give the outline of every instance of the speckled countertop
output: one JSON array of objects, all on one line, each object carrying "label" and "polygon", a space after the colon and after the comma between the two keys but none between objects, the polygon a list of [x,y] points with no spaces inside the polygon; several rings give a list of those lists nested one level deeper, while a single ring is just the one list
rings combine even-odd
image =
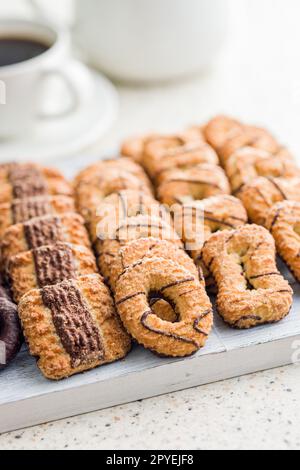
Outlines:
[{"label": "speckled countertop", "polygon": [[296,449],[300,450],[300,367],[291,366],[223,382],[134,403],[58,422],[0,436],[0,449],[106,449],[113,450],[136,449],[160,449],[167,450],[176,449],[199,450],[214,449]]},{"label": "speckled countertop", "polygon": [[[291,366],[284,368],[265,372],[110,409],[95,413],[0,436],[0,449],[204,449],[300,449],[300,367]],[[293,52],[300,41],[299,19],[300,5],[299,0],[289,0],[289,9],[284,0],[229,0],[233,7],[232,12],[231,37],[219,63],[208,73],[191,81],[166,86],[146,87],[120,87],[121,109],[119,120],[106,139],[96,146],[97,152],[102,152],[130,133],[136,133],[158,129],[165,131],[179,129],[184,126],[205,120],[210,116],[219,112],[231,113],[251,122],[267,125],[300,156],[299,124],[300,108],[300,63]],[[11,0],[10,6],[17,0]]]}]

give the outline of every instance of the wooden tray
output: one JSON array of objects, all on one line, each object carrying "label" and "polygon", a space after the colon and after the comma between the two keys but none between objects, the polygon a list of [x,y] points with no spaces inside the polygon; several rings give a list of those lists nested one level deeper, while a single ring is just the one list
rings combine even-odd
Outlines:
[{"label": "wooden tray", "polygon": [[[57,383],[50,382],[43,378],[36,367],[35,360],[29,356],[25,348],[11,367],[0,373],[0,432],[5,432],[109,407],[184,389],[276,367],[291,364],[293,360],[294,349],[300,339],[300,287],[281,262],[280,266],[284,275],[291,283],[295,291],[294,305],[289,316],[279,324],[264,326],[248,331],[233,330],[226,326],[216,313],[214,330],[205,348],[193,357],[181,360],[162,359],[137,346],[125,360]],[[71,177],[82,165],[82,160],[66,163],[64,170]],[[85,157],[84,165],[89,164]]]}]

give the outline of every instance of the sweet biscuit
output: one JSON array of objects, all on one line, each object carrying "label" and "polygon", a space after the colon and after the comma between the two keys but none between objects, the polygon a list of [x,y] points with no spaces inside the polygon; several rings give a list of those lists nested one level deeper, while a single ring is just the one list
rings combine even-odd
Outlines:
[{"label": "sweet biscuit", "polygon": [[300,177],[300,171],[294,162],[288,161],[285,157],[281,158],[280,156],[271,154],[262,150],[249,147],[245,147],[232,154],[225,164],[225,170],[229,179],[234,194],[238,194],[245,184],[249,183],[258,177],[271,177],[276,178],[281,177],[283,178]]},{"label": "sweet biscuit", "polygon": [[204,135],[208,143],[215,149],[219,151],[229,139],[242,134],[244,130],[244,127],[241,122],[226,116],[222,115],[216,117],[209,121],[207,125],[203,128]]},{"label": "sweet biscuit", "polygon": [[300,202],[289,201],[285,201],[274,205],[269,212],[265,225],[274,237],[278,253],[286,263],[298,282],[300,282]]},{"label": "sweet biscuit", "polygon": [[196,264],[203,271],[207,288],[210,290],[215,290],[215,283],[208,269],[203,261],[202,250],[205,242],[216,232],[226,230],[234,230],[248,223],[246,210],[240,200],[234,197],[227,195],[222,195],[209,198],[202,201],[196,201],[178,208],[174,215],[175,228],[178,233],[182,233],[182,239],[185,245],[186,250],[190,253]]},{"label": "sweet biscuit", "polygon": [[20,200],[15,200],[10,203],[2,204],[0,206],[0,239],[2,238],[6,230],[13,225],[26,222],[36,217],[41,217],[47,215],[61,215],[65,213],[75,212],[75,204],[73,198],[62,196],[46,196],[44,197],[37,197]]},{"label": "sweet biscuit", "polygon": [[53,245],[59,242],[64,242],[76,245],[82,245],[90,248],[90,243],[88,234],[84,226],[84,221],[80,215],[75,213],[67,213],[60,216],[50,215],[32,219],[24,223],[14,225],[7,229],[3,236],[1,244],[1,256],[2,262],[8,262],[12,257],[24,252],[49,245]]},{"label": "sweet biscuit", "polygon": [[184,171],[182,170],[174,170],[169,172],[165,175],[164,180],[158,188],[158,196],[161,202],[171,207],[177,204],[183,204],[192,201],[205,199],[214,196],[224,194],[230,194],[230,188],[228,180],[223,170],[219,166],[205,164],[207,165],[200,165]]},{"label": "sweet biscuit", "polygon": [[227,324],[235,328],[246,329],[259,325],[278,322],[289,314],[293,300],[293,291],[278,270],[276,264],[276,253],[274,240],[268,231],[262,227],[254,225],[248,225],[233,231],[223,231],[211,236],[203,248],[203,258],[205,263],[211,271],[215,279],[218,288],[217,307],[219,313]]},{"label": "sweet biscuit", "polygon": [[288,200],[300,201],[300,178],[292,178],[288,179],[284,178],[265,178],[261,177],[256,179],[252,182],[244,186],[238,195],[247,210],[249,218],[253,223],[260,225],[265,225],[266,219],[269,211],[276,203]]},{"label": "sweet biscuit", "polygon": [[162,217],[166,217],[165,209],[151,196],[144,192],[138,191],[130,190],[128,191],[121,191],[113,194],[104,199],[101,204],[99,200],[99,208],[94,215],[90,217],[89,229],[92,240],[95,241],[97,238],[98,229],[100,224],[103,226],[108,225],[111,231],[114,226],[117,228],[120,223],[129,218],[140,216]]},{"label": "sweet biscuit", "polygon": [[202,140],[191,140],[178,136],[172,136],[150,141],[145,145],[144,154],[142,161],[143,165],[152,179],[160,182],[163,174],[170,169],[187,169],[200,164],[213,164],[217,165],[219,161],[217,154],[209,145]]},{"label": "sweet biscuit", "polygon": [[130,338],[124,331],[115,312],[113,301],[106,286],[98,275],[83,277],[39,290],[32,291],[23,297],[19,306],[19,313],[31,355],[36,356],[38,366],[46,378],[53,380],[58,380],[124,358],[130,350],[131,344]]},{"label": "sweet biscuit", "polygon": [[76,201],[78,210],[87,222],[101,209],[104,199],[113,194],[127,190],[133,190],[137,192],[142,192],[152,197],[152,191],[140,178],[126,170],[116,170],[107,168],[104,172],[103,176],[96,176],[87,182],[83,181],[78,184],[76,190]]},{"label": "sweet biscuit", "polygon": [[64,280],[75,279],[81,276],[97,273],[96,263],[94,256],[90,250],[83,246],[77,246],[64,243],[57,243],[56,245],[46,246],[27,252],[17,255],[10,260],[8,266],[8,271],[14,297],[15,301],[19,302],[23,295],[33,289],[38,289],[46,286],[58,284]]},{"label": "sweet biscuit", "polygon": [[186,253],[183,248],[169,241],[150,238],[143,238],[119,245],[119,248],[115,245],[117,249],[103,252],[99,258],[99,262],[101,270],[108,280],[112,290],[115,291],[117,281],[126,269],[146,258],[159,258],[171,260],[188,270],[194,277],[200,276],[193,261]]},{"label": "sweet biscuit", "polygon": [[[160,355],[171,357],[185,357],[193,354],[203,347],[211,330],[213,321],[212,306],[203,286],[196,277],[179,265],[168,260],[159,258],[146,259],[126,270],[117,283],[116,292],[116,304],[119,314],[126,329],[136,340],[140,344]],[[169,303],[177,314],[177,322],[165,321],[156,316],[150,305],[151,298],[160,298]]]},{"label": "sweet biscuit", "polygon": [[0,170],[0,182],[1,186],[0,193],[0,204],[12,202],[15,199],[21,199],[39,196],[54,195],[58,195],[71,196],[73,192],[70,185],[58,171],[50,168],[44,168],[38,165],[29,163],[27,164],[13,164],[4,166]]}]

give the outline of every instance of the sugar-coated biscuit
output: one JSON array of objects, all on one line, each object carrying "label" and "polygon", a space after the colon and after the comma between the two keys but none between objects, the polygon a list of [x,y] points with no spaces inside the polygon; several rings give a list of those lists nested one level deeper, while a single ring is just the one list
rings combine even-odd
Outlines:
[{"label": "sugar-coated biscuit", "polygon": [[49,215],[61,215],[65,213],[76,212],[75,205],[73,198],[62,196],[46,196],[42,197],[14,200],[12,203],[0,204],[0,239],[2,238],[6,230],[13,225],[26,222],[34,218]]},{"label": "sugar-coated biscuit", "polygon": [[130,191],[122,191],[112,194],[104,199],[101,204],[99,200],[99,208],[94,215],[90,217],[89,228],[91,239],[96,242],[98,230],[101,230],[100,225],[105,227],[107,223],[110,232],[114,226],[117,228],[119,224],[132,217],[143,216],[149,216],[157,218],[162,217],[166,217],[166,213],[165,208],[158,203],[153,197],[142,191],[128,190]]},{"label": "sugar-coated biscuit", "polygon": [[281,158],[280,155],[274,155],[262,150],[249,147],[245,147],[240,149],[231,155],[225,165],[225,170],[229,179],[234,194],[238,194],[245,184],[249,183],[258,177],[281,177],[283,178],[300,177],[300,171],[297,167],[296,163],[288,160],[284,157]]},{"label": "sugar-coated biscuit", "polygon": [[300,201],[300,178],[267,178],[261,177],[256,179],[252,182],[244,186],[238,195],[247,210],[249,218],[253,223],[260,225],[265,225],[266,219],[269,211],[276,203],[288,200]]},{"label": "sugar-coated biscuit", "polygon": [[87,222],[100,210],[103,204],[103,200],[112,194],[127,190],[132,190],[152,196],[152,191],[148,185],[139,177],[126,170],[116,170],[108,168],[104,171],[102,176],[96,176],[88,181],[83,181],[78,184],[76,190],[76,202],[78,210]]},{"label": "sugar-coated biscuit", "polygon": [[16,199],[21,199],[39,196],[54,195],[72,196],[73,192],[71,187],[65,179],[57,170],[50,168],[45,168],[35,164],[27,163],[25,164],[11,164],[0,168],[0,204],[10,202]]},{"label": "sugar-coated biscuit", "polygon": [[275,204],[268,213],[265,225],[267,229],[271,232],[275,240],[277,250],[279,254],[286,263],[298,282],[300,282],[300,202],[290,201],[286,201]]},{"label": "sugar-coated biscuit", "polygon": [[200,200],[222,194],[230,194],[230,188],[228,180],[224,172],[220,166],[205,164],[193,167],[187,170],[175,170],[168,172],[165,176],[163,181],[158,188],[158,196],[161,202],[171,207],[176,204],[183,204],[195,200]]},{"label": "sugar-coated biscuit", "polygon": [[180,169],[187,169],[200,164],[208,164],[217,165],[219,161],[217,154],[208,144],[201,139],[201,140],[190,139],[189,137],[175,136],[166,136],[159,139],[150,141],[145,145],[144,154],[142,161],[143,165],[153,180],[160,182],[162,177],[166,171],[177,168]]},{"label": "sugar-coated biscuit", "polygon": [[[168,260],[159,258],[146,259],[126,270],[117,283],[116,292],[116,303],[119,314],[126,329],[136,340],[140,344],[160,355],[171,357],[182,357],[191,355],[204,346],[211,330],[213,321],[212,306],[203,286],[196,277],[178,264]],[[177,322],[164,321],[155,314],[151,307],[151,298],[159,298],[168,302],[177,314]]]},{"label": "sugar-coated biscuit", "polygon": [[64,280],[75,279],[81,276],[97,273],[97,269],[94,255],[89,249],[83,246],[72,245],[67,243],[58,243],[55,245],[49,246],[45,246],[17,255],[10,260],[8,266],[8,273],[15,301],[19,302],[23,295],[33,289],[38,289],[46,286],[58,284]]},{"label": "sugar-coated biscuit", "polygon": [[126,269],[146,258],[159,258],[171,260],[176,263],[182,266],[196,277],[200,275],[193,261],[186,253],[183,248],[167,240],[161,240],[149,237],[150,238],[143,238],[129,242],[119,246],[120,249],[103,252],[99,257],[99,262],[101,270],[108,281],[112,290],[115,291],[117,281]]},{"label": "sugar-coated biscuit", "polygon": [[254,225],[248,225],[233,231],[226,231],[215,234],[208,240],[203,249],[203,258],[205,263],[211,271],[215,279],[218,289],[217,308],[224,321],[235,328],[246,329],[259,325],[278,322],[289,314],[293,300],[293,292],[288,283],[279,272],[276,265],[276,253],[274,239],[265,228]]},{"label": "sugar-coated biscuit", "polygon": [[211,290],[215,290],[215,283],[208,269],[203,261],[202,252],[204,243],[216,232],[226,230],[236,229],[248,223],[247,213],[243,205],[240,200],[232,196],[226,195],[222,195],[205,199],[202,201],[195,201],[177,208],[174,217],[175,228],[178,233],[182,233],[182,239],[185,244],[186,249],[191,255],[196,265],[203,270],[207,288]]},{"label": "sugar-coated biscuit", "polygon": [[131,340],[121,325],[115,311],[113,301],[107,288],[99,275],[92,275],[83,277],[39,290],[32,291],[23,297],[19,305],[19,314],[29,347],[30,353],[38,359],[38,366],[46,378],[53,380],[59,380],[84,371],[124,358],[131,349]]},{"label": "sugar-coated biscuit", "polygon": [[85,227],[83,218],[79,214],[73,213],[67,213],[59,216],[51,215],[35,218],[27,222],[14,225],[7,229],[3,236],[1,244],[1,258],[3,263],[7,263],[12,257],[24,252],[29,251],[44,246],[51,245],[62,242],[90,247],[89,237]]}]

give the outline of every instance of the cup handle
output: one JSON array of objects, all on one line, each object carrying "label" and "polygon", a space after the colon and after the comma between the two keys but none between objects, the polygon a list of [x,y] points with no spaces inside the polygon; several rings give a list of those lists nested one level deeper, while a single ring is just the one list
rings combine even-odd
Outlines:
[{"label": "cup handle", "polygon": [[51,112],[39,111],[37,114],[38,119],[54,119],[67,117],[77,111],[78,108],[85,105],[90,101],[93,94],[94,86],[91,74],[88,68],[76,60],[71,60],[63,68],[51,67],[43,71],[41,75],[41,83],[45,82],[50,76],[56,76],[60,78],[68,90],[71,100],[71,104],[62,110],[55,112]]}]

